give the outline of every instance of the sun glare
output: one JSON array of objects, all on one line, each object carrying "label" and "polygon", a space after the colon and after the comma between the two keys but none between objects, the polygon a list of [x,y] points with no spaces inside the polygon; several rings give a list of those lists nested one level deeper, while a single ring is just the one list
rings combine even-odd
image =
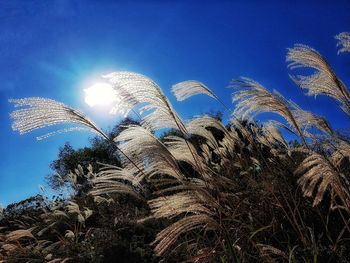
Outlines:
[{"label": "sun glare", "polygon": [[85,95],[85,101],[89,106],[93,107],[97,105],[107,105],[111,104],[117,100],[116,92],[110,84],[106,83],[97,83],[86,89],[84,89]]}]

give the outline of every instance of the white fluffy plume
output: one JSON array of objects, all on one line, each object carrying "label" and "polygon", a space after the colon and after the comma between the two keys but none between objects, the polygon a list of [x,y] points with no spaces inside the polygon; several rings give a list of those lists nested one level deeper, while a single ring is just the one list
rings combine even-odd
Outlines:
[{"label": "white fluffy plume", "polygon": [[13,99],[9,100],[9,102],[13,103],[15,107],[22,108],[12,112],[10,115],[13,120],[12,128],[21,134],[49,126],[61,124],[78,124],[79,127],[68,128],[55,131],[36,138],[39,139],[43,139],[56,134],[71,131],[89,130],[106,138],[106,135],[94,123],[81,112],[54,100],[44,98],[32,97],[33,98]]},{"label": "white fluffy plume", "polygon": [[[118,135],[115,141],[119,143],[119,148],[127,155],[133,158],[138,167],[143,167],[143,171],[149,177],[161,174],[165,174],[180,180],[182,179],[182,175],[180,172],[175,158],[164,144],[160,141],[148,130],[140,126],[134,125],[130,125]],[[126,162],[127,167],[131,170],[134,169],[134,174],[138,174],[138,172],[130,163]]]},{"label": "white fluffy plume", "polygon": [[315,50],[305,45],[296,44],[293,48],[288,49],[287,60],[291,69],[300,68],[310,68],[316,70],[316,72],[307,76],[296,75],[291,78],[302,88],[308,90],[308,96],[325,95],[331,97],[341,103],[343,111],[350,115],[350,94],[343,82],[338,78],[325,59]]},{"label": "white fluffy plume", "polygon": [[251,117],[260,113],[267,112],[277,113],[285,119],[297,132],[301,138],[304,142],[306,144],[304,137],[300,128],[292,113],[289,103],[287,102],[281,94],[276,91],[273,93],[270,92],[265,88],[257,82],[251,79],[247,78],[241,78],[232,82],[232,87],[239,90],[233,93],[233,102],[236,102],[236,107],[234,113],[235,115],[243,118],[243,119]]},{"label": "white fluffy plume", "polygon": [[183,134],[187,134],[185,127],[180,118],[174,110],[170,102],[165,96],[158,85],[154,81],[147,77],[136,73],[120,71],[122,72],[114,72],[104,76],[105,78],[109,80],[121,98],[119,98],[132,108],[136,106],[140,106],[139,111],[146,114],[142,119],[142,125],[148,129],[155,130],[165,128],[172,128],[179,129]]},{"label": "white fluffy plume", "polygon": [[194,95],[201,94],[205,94],[213,98],[218,99],[217,97],[207,86],[200,82],[195,80],[188,80],[176,84],[172,86],[172,91],[173,93],[176,97],[178,101],[182,101]]},{"label": "white fluffy plume", "polygon": [[338,41],[337,46],[340,46],[340,49],[338,50],[338,54],[344,52],[350,52],[350,32],[342,32],[335,37]]}]

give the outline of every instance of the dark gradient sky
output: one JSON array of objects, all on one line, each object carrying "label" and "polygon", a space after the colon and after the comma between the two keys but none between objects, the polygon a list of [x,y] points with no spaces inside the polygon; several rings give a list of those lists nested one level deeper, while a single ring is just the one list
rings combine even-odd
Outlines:
[{"label": "dark gradient sky", "polygon": [[296,43],[302,43],[314,47],[324,55],[344,82],[350,84],[350,54],[337,55],[334,36],[342,31],[350,31],[350,1],[191,1],[133,1],[79,1],[69,0],[33,1],[0,1],[0,123],[1,127],[0,146],[0,203],[5,205],[37,193],[39,184],[44,185],[44,176],[49,173],[49,163],[56,158],[59,146],[68,140],[75,148],[88,144],[89,134],[75,133],[60,135],[37,143],[35,136],[45,134],[45,130],[21,136],[11,130],[9,115],[13,108],[8,104],[7,99],[35,96],[49,97],[81,109],[104,128],[112,127],[118,118],[100,110],[94,111],[85,105],[82,90],[97,81],[100,75],[116,70],[137,71],[154,79],[170,97],[175,107],[184,118],[221,108],[208,97],[199,96],[182,103],[175,102],[169,91],[172,84],[189,79],[196,79],[205,83],[221,97],[227,105],[231,105],[230,90],[225,88],[231,79],[241,76],[251,77],[270,89],[277,89],[286,97],[293,100],[306,110],[311,110],[330,119],[332,126],[337,129],[349,127],[349,121],[333,102],[326,98],[306,97],[289,79],[285,61],[286,49]]}]

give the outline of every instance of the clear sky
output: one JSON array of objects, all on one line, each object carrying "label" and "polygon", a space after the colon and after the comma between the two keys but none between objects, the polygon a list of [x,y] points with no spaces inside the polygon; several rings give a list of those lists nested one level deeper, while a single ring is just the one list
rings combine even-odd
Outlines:
[{"label": "clear sky", "polygon": [[314,98],[303,96],[301,91],[289,79],[285,61],[286,49],[297,42],[312,46],[324,55],[344,82],[350,84],[350,54],[337,55],[334,36],[342,31],[350,31],[350,1],[228,1],[91,1],[59,0],[43,1],[39,0],[13,1],[0,0],[0,125],[1,129],[0,144],[0,203],[6,204],[23,199],[38,192],[38,185],[44,185],[44,176],[50,173],[49,163],[56,158],[59,146],[68,140],[75,147],[82,147],[88,143],[89,134],[75,133],[60,135],[38,142],[34,137],[44,134],[45,130],[21,136],[11,130],[9,114],[13,109],[7,99],[36,96],[52,98],[81,109],[103,128],[112,127],[118,118],[100,110],[95,112],[85,104],[82,90],[97,81],[99,76],[115,70],[127,70],[144,74],[155,80],[170,98],[180,115],[185,118],[221,108],[209,98],[200,96],[181,103],[176,103],[170,92],[171,84],[190,79],[200,80],[209,86],[227,105],[231,105],[230,90],[225,88],[234,77],[249,76],[270,89],[277,89],[286,97],[292,99],[302,107],[329,118],[334,129],[349,127],[349,121],[333,102],[323,97]]}]

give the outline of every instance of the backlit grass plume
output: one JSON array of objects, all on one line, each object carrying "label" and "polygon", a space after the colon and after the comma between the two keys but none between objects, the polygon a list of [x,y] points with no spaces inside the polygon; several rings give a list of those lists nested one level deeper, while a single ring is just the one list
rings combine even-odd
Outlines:
[{"label": "backlit grass plume", "polygon": [[291,106],[293,107],[292,111],[293,115],[295,118],[300,127],[303,131],[303,134],[308,137],[313,137],[309,135],[311,135],[312,134],[307,131],[311,128],[314,127],[323,132],[331,136],[333,135],[333,131],[330,125],[325,118],[320,117],[315,115],[314,113],[307,111],[305,111],[298,106],[298,105],[293,102],[290,102]]},{"label": "backlit grass plume", "polygon": [[172,91],[173,93],[176,97],[178,101],[182,101],[185,100],[194,95],[201,94],[205,94],[213,98],[218,99],[218,98],[207,86],[202,83],[198,81],[192,80],[188,80],[176,84],[172,86]]},{"label": "backlit grass plume", "polygon": [[340,46],[340,49],[338,50],[338,54],[344,52],[350,52],[350,32],[342,32],[335,37],[338,41],[337,46]]},{"label": "backlit grass plume", "polygon": [[55,131],[36,138],[39,140],[46,138],[50,136],[65,132],[76,131],[91,131],[106,138],[107,137],[102,130],[98,128],[96,124],[93,122],[81,112],[62,103],[51,99],[32,97],[34,98],[14,99],[9,100],[9,102],[14,104],[14,106],[21,109],[13,111],[10,115],[13,120],[12,129],[18,131],[22,134],[46,127],[61,124],[78,124],[79,127],[68,128]]},{"label": "backlit grass plume", "polygon": [[97,176],[90,181],[94,184],[93,190],[89,193],[95,196],[106,195],[114,193],[120,193],[127,194],[140,199],[142,198],[142,191],[137,192],[135,189],[142,189],[142,185],[140,183],[143,177],[136,177],[132,170],[131,171],[125,167],[123,168],[110,165],[103,165],[100,171]]},{"label": "backlit grass plume", "polygon": [[314,206],[318,204],[322,201],[325,194],[327,190],[331,190],[332,200],[332,206],[336,206],[335,198],[339,198],[341,201],[341,205],[345,207],[348,211],[349,207],[350,193],[348,188],[349,184],[348,179],[338,171],[336,166],[332,161],[317,153],[311,153],[307,158],[303,160],[303,161],[295,172],[298,175],[303,175],[299,178],[298,182],[301,186],[305,196],[310,197],[314,196],[314,200],[313,204]]},{"label": "backlit grass plume", "polygon": [[[120,148],[126,155],[131,156],[138,166],[143,168],[143,170],[149,178],[158,174],[163,174],[182,180],[183,176],[179,169],[178,164],[175,158],[166,146],[154,135],[147,129],[143,128],[142,126],[130,125],[115,138],[115,141],[118,142]],[[138,177],[143,177],[144,173],[141,174],[134,170],[134,174]],[[125,164],[128,169],[134,169],[131,165],[125,162]]]},{"label": "backlit grass plume", "polygon": [[104,76],[104,77],[110,81],[114,88],[119,94],[121,100],[125,100],[133,108],[138,105],[140,106],[139,111],[146,114],[142,119],[142,125],[148,129],[155,130],[165,128],[172,128],[179,129],[183,134],[187,134],[185,127],[180,118],[174,110],[170,102],[163,93],[158,85],[154,81],[147,77],[140,74],[129,72],[125,72],[114,72]]},{"label": "backlit grass plume", "polygon": [[297,132],[298,134],[304,142],[306,144],[304,137],[299,125],[294,117],[289,104],[278,92],[271,93],[265,88],[257,82],[251,79],[247,78],[240,78],[232,82],[230,87],[234,88],[238,91],[234,91],[232,99],[236,104],[233,114],[242,118],[242,119],[251,118],[260,113],[267,112],[276,113],[283,117]]},{"label": "backlit grass plume", "polygon": [[308,96],[325,95],[331,97],[341,103],[342,110],[350,116],[350,94],[344,83],[339,79],[325,59],[314,49],[305,45],[296,44],[293,48],[288,49],[287,58],[287,62],[289,62],[289,68],[293,69],[300,68],[310,68],[315,70],[316,72],[310,75],[306,76],[297,75],[292,77],[295,82],[302,88],[308,90]]}]

